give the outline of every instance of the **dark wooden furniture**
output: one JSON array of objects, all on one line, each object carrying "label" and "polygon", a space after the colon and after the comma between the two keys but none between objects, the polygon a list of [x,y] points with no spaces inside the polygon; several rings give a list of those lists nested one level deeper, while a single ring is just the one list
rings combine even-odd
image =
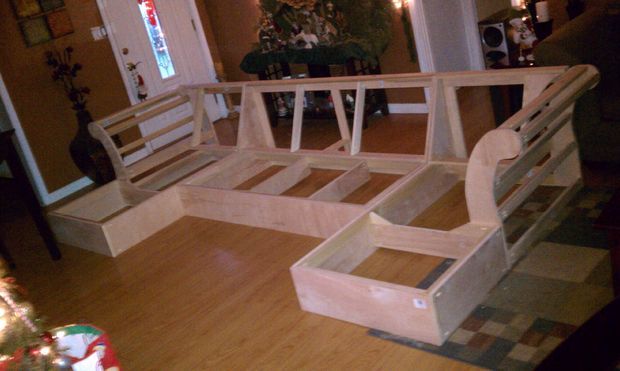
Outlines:
[{"label": "dark wooden furniture", "polygon": [[[33,188],[29,180],[13,141],[14,130],[9,130],[4,132],[0,133],[0,163],[6,161],[13,177],[17,185],[16,189],[31,215],[52,259],[56,260],[61,258],[61,254],[58,248],[53,235],[42,210]],[[0,238],[0,254],[11,268],[15,266],[14,261],[3,241]]]},{"label": "dark wooden furniture", "polygon": [[[384,115],[389,114],[387,96],[384,89],[366,90],[366,108],[365,110],[367,115],[380,111]],[[344,65],[345,76],[368,75],[382,74],[379,64],[373,65],[366,61],[354,59],[348,59]],[[266,70],[257,72],[260,80],[277,80],[285,78],[290,78],[292,75],[289,63],[285,62],[280,62],[269,65]],[[286,93],[267,93],[263,95],[270,118],[272,126],[276,127],[279,118],[277,101],[279,97],[285,97]],[[317,119],[328,118],[335,118],[334,110],[317,104],[304,111],[305,117]],[[313,78],[332,77],[330,65],[325,64],[309,64],[307,65],[307,72],[306,77]],[[313,92],[316,102],[323,100],[329,99],[329,92]],[[353,107],[346,114],[352,117],[353,113]],[[352,96],[355,96],[355,92],[352,92]],[[363,126],[366,127],[366,119]],[[290,115],[292,118],[292,109]]]},{"label": "dark wooden furniture", "polygon": [[612,271],[612,279],[615,297],[620,296],[620,190],[617,190],[614,194],[611,199],[595,222],[594,226],[599,229],[607,231]]}]

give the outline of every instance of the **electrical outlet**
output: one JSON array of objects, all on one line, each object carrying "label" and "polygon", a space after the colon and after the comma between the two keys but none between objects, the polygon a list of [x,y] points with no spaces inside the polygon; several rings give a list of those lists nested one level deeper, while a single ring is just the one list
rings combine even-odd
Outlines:
[{"label": "electrical outlet", "polygon": [[107,32],[105,28],[105,26],[96,26],[98,27],[94,27],[90,28],[92,36],[95,41],[102,40],[107,38]]}]

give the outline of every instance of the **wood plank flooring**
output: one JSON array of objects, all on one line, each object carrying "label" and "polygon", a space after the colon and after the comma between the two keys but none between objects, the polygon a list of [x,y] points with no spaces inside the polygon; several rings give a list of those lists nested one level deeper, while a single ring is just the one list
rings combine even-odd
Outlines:
[{"label": "wood plank flooring", "polygon": [[379,248],[353,270],[350,274],[363,277],[396,284],[404,285],[410,287],[415,287],[445,260],[445,258],[401,251],[385,248]]},{"label": "wood plank flooring", "polygon": [[[43,254],[29,251],[27,258],[18,253],[18,268],[15,272],[20,283],[30,290],[30,299],[40,313],[44,313],[52,326],[84,321],[98,325],[109,333],[124,368],[128,370],[218,370],[275,369],[298,370],[336,369],[345,370],[379,369],[462,370],[475,368],[444,358],[369,336],[367,328],[300,311],[288,267],[320,243],[320,239],[189,217],[185,217],[151,238],[136,246],[115,259],[99,256],[76,248],[62,246],[63,259],[54,263]],[[30,244],[36,244],[37,235],[30,233]]]}]

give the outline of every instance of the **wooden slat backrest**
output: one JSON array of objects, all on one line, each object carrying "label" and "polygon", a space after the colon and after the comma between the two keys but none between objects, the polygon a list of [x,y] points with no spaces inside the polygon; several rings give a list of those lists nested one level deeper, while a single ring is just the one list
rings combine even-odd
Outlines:
[{"label": "wooden slat backrest", "polygon": [[[111,158],[119,178],[129,180],[147,171],[161,162],[169,160],[189,149],[199,146],[203,148],[206,139],[218,142],[213,127],[204,111],[203,98],[204,94],[242,93],[242,101],[238,140],[236,145],[240,148],[274,148],[275,144],[262,94],[266,93],[295,92],[300,98],[305,92],[320,91],[330,91],[334,97],[334,106],[341,138],[338,147],[344,146],[350,156],[354,156],[361,152],[363,129],[365,92],[369,89],[424,88],[431,90],[429,106],[430,116],[425,157],[429,162],[433,157],[433,151],[464,158],[467,154],[464,149],[462,128],[457,106],[443,112],[436,105],[456,105],[455,89],[462,86],[479,86],[524,84],[526,88],[525,98],[528,105],[528,112],[549,104],[550,100],[532,99],[543,87],[543,75],[547,80],[563,71],[563,67],[529,68],[526,75],[522,70],[476,71],[452,73],[401,74],[291,80],[235,82],[229,83],[187,85],[124,110],[91,124],[93,134],[103,143]],[[141,138],[117,148],[112,137],[147,120],[175,109],[187,103],[192,104],[193,114]],[[122,157],[137,150],[150,141],[172,131],[189,122],[195,123],[189,140],[175,144],[173,148],[166,148],[133,165],[126,166]],[[347,90],[355,90],[356,99],[351,132],[344,112],[341,94]],[[302,114],[301,110],[296,110],[290,150],[295,152],[301,149]],[[504,125],[515,130],[531,120],[536,125],[535,119],[520,112],[518,122],[513,118]],[[562,78],[572,81],[582,74],[571,70],[570,76]],[[552,87],[543,92],[550,97],[555,95],[546,92],[558,90],[554,86],[564,81],[556,81]],[[564,106],[558,106],[556,110],[562,110]]]},{"label": "wooden slat backrest", "polygon": [[[487,133],[477,144],[469,160],[466,178],[466,194],[468,209],[472,222],[482,224],[500,224],[540,185],[552,174],[558,173],[553,185],[568,186],[579,181],[581,177],[575,139],[572,130],[572,110],[574,103],[582,93],[595,86],[599,79],[598,71],[592,66],[580,65],[571,68],[553,80],[551,85],[530,101],[518,112],[512,116],[497,129]],[[523,182],[499,208],[496,201],[518,182]],[[501,160],[512,160],[509,165],[500,173],[498,165]]]}]

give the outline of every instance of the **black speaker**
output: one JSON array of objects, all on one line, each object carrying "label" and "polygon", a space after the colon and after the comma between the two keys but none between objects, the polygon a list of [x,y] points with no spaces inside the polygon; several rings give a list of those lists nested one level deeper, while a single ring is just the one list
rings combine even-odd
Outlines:
[{"label": "black speaker", "polygon": [[506,11],[501,11],[478,23],[481,41],[485,62],[487,68],[494,67],[509,67],[513,65],[517,57],[518,47],[508,35],[512,31],[512,27],[509,23],[509,13]]}]

